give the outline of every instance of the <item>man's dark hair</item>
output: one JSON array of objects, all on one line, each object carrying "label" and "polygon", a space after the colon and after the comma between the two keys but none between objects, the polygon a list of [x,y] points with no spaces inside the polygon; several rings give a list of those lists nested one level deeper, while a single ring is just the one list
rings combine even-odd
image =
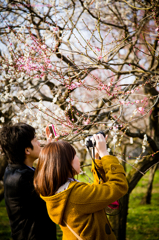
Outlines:
[{"label": "man's dark hair", "polygon": [[9,163],[17,163],[21,164],[24,162],[25,158],[25,148],[29,147],[29,148],[33,149],[33,146],[31,142],[34,139],[35,135],[35,129],[31,126],[27,124],[23,123],[19,123],[12,125],[13,124],[9,124],[2,127],[0,131],[0,144],[7,158]]}]

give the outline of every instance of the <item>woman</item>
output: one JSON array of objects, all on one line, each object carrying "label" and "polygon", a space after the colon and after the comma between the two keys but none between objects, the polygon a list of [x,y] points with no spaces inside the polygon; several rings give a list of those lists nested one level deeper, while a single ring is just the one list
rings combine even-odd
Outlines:
[{"label": "woman", "polygon": [[62,141],[52,142],[45,146],[41,151],[38,164],[36,168],[34,182],[35,189],[46,203],[48,213],[53,222],[60,225],[63,232],[63,240],[89,239],[90,240],[114,240],[116,239],[106,215],[105,209],[108,205],[122,197],[128,191],[128,186],[123,167],[119,163],[117,158],[108,154],[106,147],[106,140],[102,134],[93,135],[93,141],[96,140],[96,155],[100,156],[101,159],[96,159],[97,169],[105,180],[105,182],[101,184],[97,184],[97,176],[94,167],[92,168],[95,178],[95,184],[89,184],[75,180],[74,178],[75,174],[79,174],[80,170],[80,165],[79,160],[73,147],[69,143]]}]

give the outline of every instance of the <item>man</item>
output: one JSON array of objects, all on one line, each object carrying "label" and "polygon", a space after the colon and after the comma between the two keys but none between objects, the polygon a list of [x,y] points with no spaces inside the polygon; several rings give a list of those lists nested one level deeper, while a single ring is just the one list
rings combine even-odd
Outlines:
[{"label": "man", "polygon": [[18,123],[14,125],[7,125],[2,128],[0,132],[0,144],[3,150],[7,157],[8,161],[8,165],[5,171],[4,178],[4,196],[7,210],[10,222],[12,239],[15,240],[56,240],[56,226],[50,219],[47,213],[45,203],[37,194],[34,189],[33,184],[33,180],[34,172],[33,163],[38,157],[41,149],[40,144],[36,138],[35,133],[35,129],[29,125],[24,123]]}]

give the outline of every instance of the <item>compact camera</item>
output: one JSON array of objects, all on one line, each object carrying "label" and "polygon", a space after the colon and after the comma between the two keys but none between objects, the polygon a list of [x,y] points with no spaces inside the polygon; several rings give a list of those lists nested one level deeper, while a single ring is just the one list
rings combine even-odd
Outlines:
[{"label": "compact camera", "polygon": [[55,135],[57,135],[53,124],[50,124],[49,127],[50,133],[51,133],[53,138],[57,136]]},{"label": "compact camera", "polygon": [[[91,147],[95,147],[96,146],[96,142],[94,142],[96,141],[92,142],[92,136],[88,136],[85,140],[85,144],[87,148]],[[100,131],[96,133],[96,135],[98,134],[102,134],[105,138],[105,133],[102,131]]]}]

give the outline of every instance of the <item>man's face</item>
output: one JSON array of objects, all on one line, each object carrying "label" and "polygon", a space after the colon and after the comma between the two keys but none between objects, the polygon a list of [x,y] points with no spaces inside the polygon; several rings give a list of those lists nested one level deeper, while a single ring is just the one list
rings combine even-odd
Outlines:
[{"label": "man's face", "polygon": [[39,156],[41,150],[40,143],[37,139],[36,136],[31,142],[32,146],[33,144],[33,149],[29,148],[29,153],[30,151],[29,157],[33,159],[34,160],[36,160]]}]

